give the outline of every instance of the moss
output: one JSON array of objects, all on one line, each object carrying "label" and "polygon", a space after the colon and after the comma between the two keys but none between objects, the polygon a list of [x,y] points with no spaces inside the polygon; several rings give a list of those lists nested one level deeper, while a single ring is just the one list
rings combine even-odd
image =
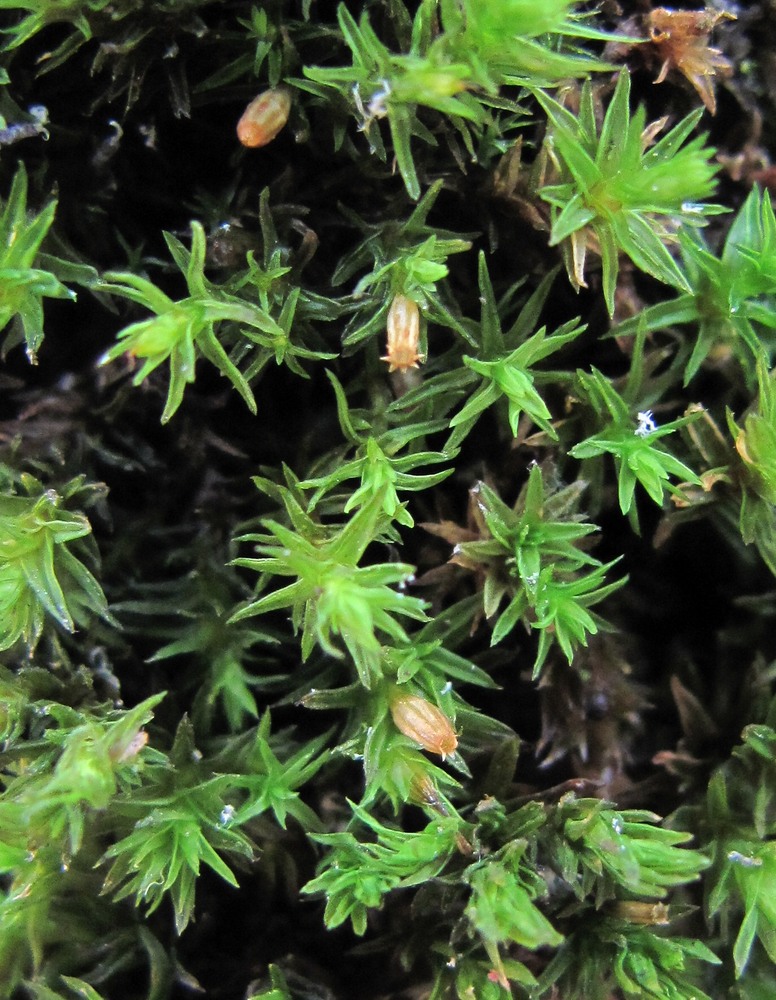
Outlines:
[{"label": "moss", "polygon": [[454,0],[340,4],[190,0],[0,2],[0,324],[4,333],[0,433],[0,993],[14,1000],[172,1000],[198,990],[212,998],[394,998],[752,1000],[773,995],[776,724],[774,618],[776,416],[773,395],[776,228],[767,184],[771,167],[755,123],[770,114],[755,65],[730,75],[736,52],[751,51],[773,15],[766,3],[738,21],[712,14],[670,65],[654,18],[569,2]]}]

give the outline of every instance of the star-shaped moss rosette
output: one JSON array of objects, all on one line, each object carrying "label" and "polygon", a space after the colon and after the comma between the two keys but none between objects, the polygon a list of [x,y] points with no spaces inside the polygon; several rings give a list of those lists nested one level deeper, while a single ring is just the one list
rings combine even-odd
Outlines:
[{"label": "star-shaped moss rosette", "polygon": [[641,271],[687,292],[689,283],[669,250],[679,225],[701,225],[706,217],[726,210],[705,202],[715,191],[714,176],[719,168],[712,160],[714,150],[704,145],[704,136],[691,137],[703,112],[693,112],[655,142],[667,122],[660,121],[647,125],[644,106],[630,114],[630,75],[622,72],[599,127],[593,88],[588,81],[581,89],[578,115],[540,91],[536,95],[551,123],[546,142],[549,156],[557,165],[557,173],[538,193],[552,208],[551,244],[561,246],[568,274],[575,288],[585,287],[586,254],[592,248],[601,258],[603,293],[609,313],[613,314],[620,252],[626,253]]}]

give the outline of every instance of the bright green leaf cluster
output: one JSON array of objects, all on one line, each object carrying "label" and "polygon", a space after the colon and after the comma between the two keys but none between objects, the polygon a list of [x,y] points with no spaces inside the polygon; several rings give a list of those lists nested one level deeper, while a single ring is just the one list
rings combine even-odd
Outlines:
[{"label": "bright green leaf cluster", "polygon": [[[481,74],[487,74],[496,81],[519,79],[534,83],[543,82],[547,84],[565,77],[581,76],[589,72],[608,68],[604,61],[592,60],[580,50],[574,52],[570,46],[556,43],[587,38],[603,40],[610,36],[585,24],[583,18],[575,14],[573,0],[499,0],[490,3],[485,0],[465,0],[460,16],[451,3],[445,9],[445,26],[451,35],[448,43],[454,51],[469,51],[468,57]],[[460,36],[453,32],[460,27]]]},{"label": "bright green leaf cluster", "polygon": [[233,384],[245,401],[252,413],[256,413],[256,403],[248,382],[231,359],[216,335],[216,324],[228,321],[239,324],[242,336],[270,347],[274,338],[283,339],[286,333],[263,309],[214,287],[204,276],[206,245],[204,229],[195,221],[192,225],[192,247],[190,253],[172,234],[165,234],[168,248],[185,277],[189,293],[187,298],[175,301],[147,279],[128,272],[107,272],[99,289],[135,301],[153,313],[154,317],[131,324],[118,333],[118,342],[103,356],[102,363],[108,363],[123,354],[142,360],[142,365],[133,377],[133,384],[138,385],[155,369],[168,360],[170,367],[170,382],[161,422],[167,422],[181,405],[186,385],[194,382],[197,358],[202,356],[218,368]]},{"label": "bright green leaf cluster", "polygon": [[[141,729],[151,719],[153,707],[163,698],[163,694],[149,699],[129,711],[94,716],[58,705],[46,705],[35,702],[23,707],[29,721],[35,711],[46,720],[47,727],[35,758],[9,769],[0,810],[0,823],[3,829],[3,847],[0,853],[0,870],[9,871],[26,855],[30,844],[39,843],[59,846],[71,854],[77,853],[82,845],[85,826],[92,810],[105,809],[131,776],[145,742]],[[12,689],[11,676],[3,672],[0,684],[4,694]],[[15,714],[20,723],[24,717],[17,706]]]},{"label": "bright green leaf cluster", "polygon": [[597,905],[614,896],[632,896],[662,899],[669,888],[696,880],[710,862],[699,852],[680,847],[693,837],[690,833],[666,829],[656,825],[660,817],[643,810],[614,810],[600,800],[578,799],[568,794],[560,802],[552,820],[560,838],[551,847],[562,876],[581,900],[595,892]]},{"label": "bright green leaf cluster", "polygon": [[[0,672],[0,702],[3,706],[3,788],[0,806],[0,871],[6,877],[0,899],[0,990],[9,997],[22,978],[45,971],[53,957],[75,939],[85,947],[111,930],[111,909],[99,896],[101,878],[94,870],[100,851],[98,836],[103,818],[116,801],[135,785],[146,761],[144,728],[163,694],[147,699],[130,710],[67,706],[65,700],[79,698],[78,683],[63,684],[33,668],[16,677],[4,668]],[[82,680],[80,696],[87,694]]]},{"label": "bright green leaf cluster", "polygon": [[357,22],[342,3],[338,9],[339,28],[353,59],[351,67],[305,67],[305,75],[311,83],[297,82],[328,99],[328,91],[333,90],[352,107],[359,120],[359,129],[366,133],[372,151],[382,159],[386,158],[385,146],[375,121],[387,117],[398,166],[408,191],[413,198],[419,198],[420,186],[411,149],[411,137],[416,136],[433,145],[434,137],[416,113],[418,103],[467,122],[480,123],[483,117],[481,105],[468,90],[472,72],[466,63],[448,61],[438,47],[433,50],[422,7],[414,22],[411,48],[407,54],[393,54],[375,32],[366,13]]},{"label": "bright green leaf cluster", "polygon": [[56,259],[41,259],[40,248],[53,222],[56,210],[56,202],[51,200],[38,215],[30,217],[27,208],[27,175],[24,166],[20,164],[15,175],[9,196],[0,213],[0,331],[13,321],[14,325],[4,346],[4,350],[24,340],[29,359],[34,363],[43,338],[43,298],[75,299],[75,295],[49,270],[35,265],[45,263],[56,269]]},{"label": "bright green leaf cluster", "polygon": [[[499,955],[499,947],[511,942],[533,951],[545,946],[558,946],[563,939],[533,901],[547,895],[547,883],[530,865],[521,862],[528,843],[516,839],[494,856],[470,867],[466,873],[465,879],[471,890],[471,896],[465,910],[466,919],[482,941],[487,953],[504,983],[508,980]],[[524,982],[528,975],[527,968],[521,977]]]},{"label": "bright green leaf cluster", "polygon": [[235,565],[275,576],[288,576],[297,578],[285,587],[248,602],[232,615],[231,622],[291,607],[293,627],[302,631],[301,644],[303,658],[307,659],[316,643],[329,655],[341,658],[342,654],[333,643],[333,636],[340,636],[356,666],[361,683],[369,687],[381,676],[379,631],[399,642],[407,641],[407,636],[396,616],[422,621],[426,618],[423,601],[391,586],[405,584],[413,572],[412,567],[398,563],[358,566],[364,551],[379,531],[382,518],[383,498],[379,492],[343,526],[334,532],[324,532],[299,505],[290,490],[282,488],[282,498],[297,530],[273,520],[264,520],[265,533],[243,535],[241,540],[255,545],[259,558],[243,557],[235,560]]},{"label": "bright green leaf cluster", "polygon": [[598,632],[604,622],[588,609],[622,586],[625,580],[605,584],[604,575],[615,563],[604,565],[578,544],[598,528],[576,513],[584,483],[555,490],[548,489],[540,466],[535,465],[514,507],[509,508],[487,484],[481,482],[474,487],[473,498],[481,525],[482,540],[460,542],[451,561],[470,570],[485,573],[482,598],[485,615],[492,618],[505,598],[510,602],[495,621],[491,643],[495,644],[504,639],[520,620],[540,633],[533,675],[538,675],[553,643],[557,643],[570,663],[576,649],[587,644],[587,637]]},{"label": "bright green leaf cluster", "polygon": [[[392,703],[406,695],[421,698],[439,710],[449,726],[454,724],[456,732],[468,741],[507,739],[514,736],[510,728],[481,715],[465,702],[455,687],[467,684],[493,689],[496,685],[486,672],[442,644],[438,627],[431,623],[413,635],[410,642],[381,646],[381,680],[367,691],[359,682],[338,688],[311,687],[300,699],[305,708],[346,711],[347,715],[337,753],[363,762],[365,786],[361,802],[365,807],[387,800],[396,813],[408,803],[420,806],[430,815],[452,815],[455,811],[449,797],[461,786],[446,770],[431,761],[421,750],[424,744],[403,734],[397,727],[391,709]],[[454,752],[446,755],[445,762],[467,777],[469,772],[461,753]]]},{"label": "bright green leaf cluster", "polygon": [[233,815],[234,823],[240,825],[265,812],[271,811],[281,828],[285,829],[289,815],[307,831],[319,830],[321,825],[317,816],[309,806],[301,800],[298,790],[326,763],[328,755],[322,748],[326,737],[309,740],[299,749],[291,754],[283,753],[282,761],[270,742],[270,716],[268,711],[262,718],[250,746],[240,756],[240,775],[233,778],[235,786],[244,790],[248,799]]},{"label": "bright green leaf cluster", "polygon": [[715,255],[697,230],[681,228],[678,235],[684,275],[690,290],[681,290],[677,297],[648,307],[637,316],[618,324],[614,332],[618,336],[663,330],[668,327],[689,325],[697,331],[685,370],[685,383],[691,381],[706,360],[720,365],[732,352],[749,377],[761,349],[765,345],[769,356],[772,350],[776,293],[776,224],[769,194],[754,187],[732,222],[719,256]]},{"label": "bright green leaf cluster", "polygon": [[298,80],[297,85],[330,100],[332,89],[353,109],[374,153],[385,161],[386,153],[377,122],[387,118],[395,157],[409,195],[416,200],[422,192],[410,143],[414,137],[434,146],[437,139],[418,113],[418,107],[430,108],[451,119],[471,157],[493,108],[501,108],[520,116],[521,107],[497,94],[500,86],[530,83],[537,86],[611,67],[578,51],[561,50],[562,36],[603,39],[610,37],[570,15],[570,0],[550,5],[522,0],[470,0],[462,5],[447,2],[441,5],[442,32],[430,31],[428,14],[437,4],[425,3],[419,8],[410,31],[408,52],[393,53],[376,33],[366,11],[357,22],[342,3],[338,10],[339,30],[352,55],[351,67],[304,67],[308,82]]},{"label": "bright green leaf cluster", "polygon": [[105,879],[105,889],[118,899],[134,896],[137,903],[145,902],[151,913],[169,893],[174,908],[176,926],[180,934],[193,917],[196,880],[204,863],[230,884],[236,886],[238,880],[218,852],[227,851],[250,859],[253,855],[252,844],[242,832],[230,828],[232,816],[225,794],[232,784],[227,776],[215,776],[201,765],[189,723],[183,721],[179,727],[169,758],[147,766],[142,786],[122,799],[116,807],[117,813],[129,827],[129,831],[106,850],[103,861],[110,864]]},{"label": "bright green leaf cluster", "polygon": [[603,292],[609,312],[613,314],[619,251],[626,253],[639,269],[669,284],[689,291],[688,282],[667,248],[678,222],[698,225],[706,215],[720,210],[702,201],[713,194],[716,166],[710,162],[713,152],[700,136],[688,141],[703,112],[693,112],[655,144],[656,128],[647,126],[645,108],[629,113],[630,75],[622,71],[599,130],[593,90],[588,82],[582,87],[579,116],[539,91],[537,96],[552,125],[548,138],[548,155],[558,158],[560,174],[540,190],[540,195],[552,208],[551,244],[561,244],[570,280],[577,288],[585,286],[586,251],[593,246],[601,256]]},{"label": "bright green leaf cluster", "polygon": [[432,820],[421,832],[411,833],[388,827],[354,805],[355,817],[376,835],[376,841],[363,841],[349,831],[314,835],[313,839],[332,848],[321,865],[318,875],[303,887],[303,893],[325,893],[327,900],[325,915],[326,926],[333,928],[350,919],[355,933],[362,935],[366,931],[368,911],[381,905],[384,896],[392,890],[417,885],[437,875],[445,866],[456,847],[456,836],[460,822],[456,817]]},{"label": "bright green leaf cluster", "polygon": [[[579,336],[585,327],[572,320],[548,337],[545,326],[526,338],[525,334],[527,322],[549,289],[549,281],[545,280],[521,313],[513,327],[507,333],[502,332],[497,306],[484,257],[480,254],[480,280],[482,308],[481,326],[482,350],[478,357],[463,355],[464,366],[482,377],[463,407],[450,421],[450,427],[455,428],[447,447],[457,447],[482,412],[501,399],[507,402],[509,428],[517,438],[519,418],[524,413],[552,439],[558,439],[551,422],[551,413],[535,385],[536,373],[531,370],[533,366]],[[510,351],[506,346],[520,340],[519,345]]]},{"label": "bright green leaf cluster", "polygon": [[180,407],[186,386],[195,382],[197,361],[201,357],[213,364],[236,388],[254,415],[258,410],[250,384],[272,359],[303,377],[307,377],[298,359],[330,359],[334,354],[309,348],[291,339],[291,327],[305,329],[310,315],[320,320],[332,319],[339,310],[321,307],[315,295],[302,295],[299,287],[290,287],[284,279],[291,268],[283,262],[283,254],[271,219],[265,189],[259,202],[264,246],[264,265],[258,264],[252,251],[247,254],[247,268],[226,284],[218,286],[206,277],[207,243],[204,229],[199,222],[192,222],[192,244],[189,252],[175,236],[165,232],[165,241],[177,267],[184,274],[189,296],[175,301],[147,278],[130,272],[116,271],[106,272],[97,289],[135,302],[155,314],[119,330],[117,343],[102,356],[101,363],[106,364],[125,354],[133,365],[136,359],[143,361],[132,382],[138,385],[159,366],[169,361],[169,385],[161,422],[167,422]]},{"label": "bright green leaf cluster", "polygon": [[96,549],[87,543],[92,528],[83,514],[68,510],[66,504],[72,498],[89,492],[81,479],[66,484],[61,493],[47,489],[30,475],[21,479],[21,494],[8,484],[0,496],[0,544],[3,550],[0,565],[0,649],[9,649],[20,641],[32,649],[38,642],[46,625],[55,623],[67,632],[91,623],[96,616],[110,621],[106,600],[99,583],[82,559],[95,564]]},{"label": "bright green leaf cluster", "polygon": [[[539,387],[562,375],[543,371],[538,366],[540,361],[572,342],[584,331],[584,326],[573,319],[548,335],[545,326],[537,329],[540,314],[546,302],[556,276],[556,269],[546,275],[504,329],[504,316],[513,316],[512,301],[522,282],[517,282],[504,297],[502,303],[497,301],[488,271],[485,254],[480,253],[478,265],[481,311],[479,324],[455,322],[451,324],[475,353],[462,355],[458,365],[424,379],[423,384],[408,391],[391,405],[389,413],[403,416],[405,421],[420,413],[434,420],[444,420],[443,426],[453,429],[445,445],[446,452],[455,453],[466,439],[482,414],[491,407],[505,411],[503,421],[516,436],[521,416],[525,415],[551,438],[557,437],[551,422],[551,414]],[[451,419],[446,416],[460,400],[464,406]]]},{"label": "bright green leaf cluster", "polygon": [[[344,500],[343,512],[347,513],[374,502],[374,497],[380,497],[382,510],[387,517],[407,527],[413,527],[414,521],[399,496],[399,492],[414,492],[431,488],[450,476],[449,468],[437,473],[416,474],[411,471],[419,466],[446,462],[449,458],[444,452],[416,451],[402,455],[397,453],[405,448],[408,440],[413,438],[417,441],[425,431],[440,429],[437,422],[427,422],[425,427],[415,424],[409,426],[389,427],[378,437],[366,436],[360,430],[370,426],[363,411],[355,413],[349,408],[344,390],[334,375],[328,371],[328,377],[336,393],[339,418],[344,437],[356,448],[356,457],[344,463],[340,452],[335,453],[330,460],[320,463],[329,466],[327,473],[299,482],[300,489],[315,489],[309,503],[309,510],[313,509],[340,484],[350,479],[360,479],[360,486]],[[376,429],[378,417],[372,421],[372,427]]]},{"label": "bright green leaf cluster", "polygon": [[541,977],[541,995],[551,995],[551,986],[569,1000],[608,1000],[614,987],[630,1000],[713,1000],[698,987],[698,962],[719,965],[719,959],[700,941],[674,936],[661,936],[650,928],[609,916],[589,916],[582,927],[566,940]]},{"label": "bright green leaf cluster", "polygon": [[661,506],[666,489],[675,495],[680,491],[669,482],[672,476],[679,477],[682,483],[700,485],[700,479],[691,469],[669,452],[655,446],[655,442],[701,416],[699,408],[678,419],[658,425],[649,407],[679,359],[675,358],[667,372],[656,375],[655,370],[664,362],[665,354],[660,349],[645,353],[645,331],[640,328],[634,345],[629,369],[623,381],[622,392],[601,372],[594,368],[589,372],[577,371],[578,394],[592,409],[600,430],[576,444],[568,451],[571,456],[587,461],[603,454],[611,454],[614,460],[618,484],[618,499],[621,512],[628,515],[634,530],[638,531],[638,517],[635,502],[635,486],[640,483],[654,502]]}]

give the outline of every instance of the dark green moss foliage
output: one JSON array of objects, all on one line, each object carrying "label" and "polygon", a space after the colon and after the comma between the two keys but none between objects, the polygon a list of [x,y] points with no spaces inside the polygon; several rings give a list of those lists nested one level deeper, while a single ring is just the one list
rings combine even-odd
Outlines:
[{"label": "dark green moss foliage", "polygon": [[[773,575],[776,571],[776,399],[773,380],[776,229],[769,191],[752,183],[770,176],[754,123],[773,121],[766,76],[758,77],[758,45],[776,26],[767,3],[717,30],[745,70],[718,90],[719,122],[706,118],[680,77],[653,89],[656,54],[643,19],[567,0],[423,0],[419,3],[205,0],[0,0],[0,388],[0,994],[10,1000],[170,1000],[198,993],[218,1000],[545,999],[759,1000],[776,996],[776,721]],[[292,98],[287,124],[262,148],[240,148],[235,123],[258,93],[281,85]]]}]

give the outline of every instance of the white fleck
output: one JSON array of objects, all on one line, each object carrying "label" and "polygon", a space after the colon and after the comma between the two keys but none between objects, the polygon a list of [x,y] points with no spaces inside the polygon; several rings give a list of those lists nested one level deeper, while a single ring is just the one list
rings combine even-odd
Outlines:
[{"label": "white fleck", "polygon": [[386,79],[381,79],[381,88],[373,93],[367,106],[368,113],[374,118],[381,118],[387,116],[387,108],[384,101],[391,95],[391,89],[389,83]]},{"label": "white fleck", "polygon": [[653,414],[651,410],[637,412],[638,425],[635,431],[635,435],[644,438],[658,429],[653,417]]},{"label": "white fleck", "polygon": [[219,825],[226,825],[234,819],[235,813],[235,807],[230,804],[226,804],[221,811],[219,818]]},{"label": "white fleck", "polygon": [[758,867],[762,866],[763,862],[761,858],[756,857],[749,855],[744,855],[734,849],[728,853],[727,857],[730,862],[736,863],[749,868]]},{"label": "white fleck", "polygon": [[452,681],[448,681],[444,685],[441,690],[440,694],[445,695],[452,691],[453,686]]},{"label": "white fleck", "polygon": [[615,816],[612,820],[612,828],[616,834],[621,835],[623,831],[623,824],[622,820],[620,816]]},{"label": "white fleck", "polygon": [[150,149],[155,149],[157,141],[157,132],[156,125],[142,124],[138,126],[137,130],[143,139],[146,147]]},{"label": "white fleck", "polygon": [[386,117],[388,110],[384,101],[390,96],[391,90],[388,80],[382,79],[380,88],[371,95],[365,107],[361,96],[359,84],[355,83],[351,89],[351,93],[358,113],[362,119],[358,126],[358,131],[368,134],[370,128],[374,121]]},{"label": "white fleck", "polygon": [[44,105],[36,104],[28,107],[28,112],[35,120],[39,125],[45,125],[48,123],[49,117],[48,109]]}]

